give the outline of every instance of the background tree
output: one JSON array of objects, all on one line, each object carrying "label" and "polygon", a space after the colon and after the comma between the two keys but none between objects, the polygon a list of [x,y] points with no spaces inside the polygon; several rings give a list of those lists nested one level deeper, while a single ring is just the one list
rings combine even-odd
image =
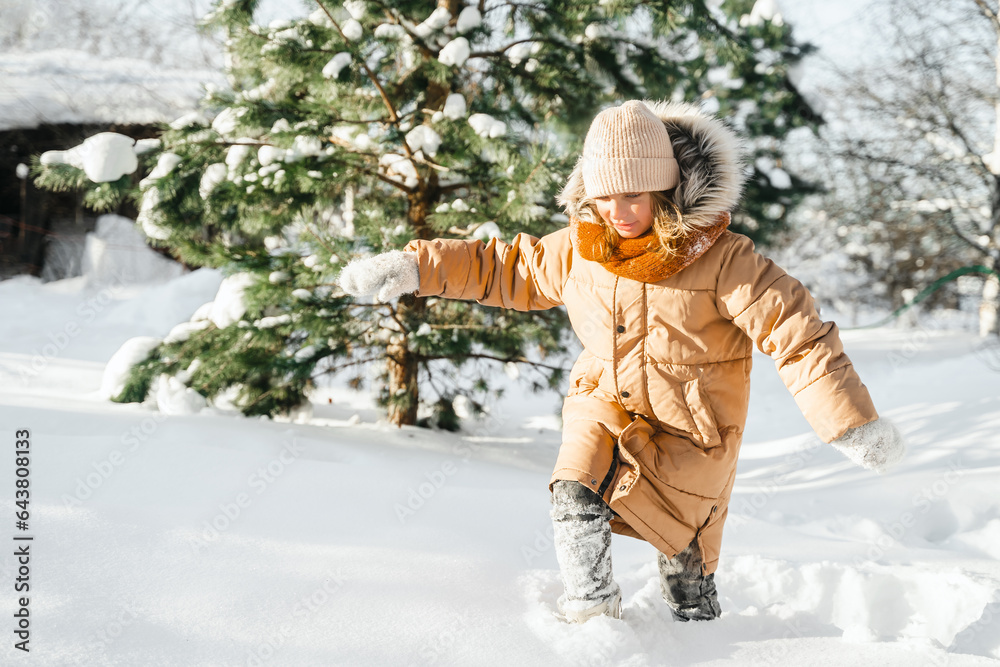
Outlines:
[{"label": "background tree", "polygon": [[422,400],[440,426],[454,425],[456,396],[475,399],[490,390],[491,367],[469,363],[484,360],[533,369],[532,386],[560,386],[566,318],[561,310],[527,314],[480,307],[476,304],[406,296],[393,304],[355,303],[334,287],[339,267],[354,255],[400,247],[414,237],[512,238],[520,230],[541,236],[567,223],[553,199],[577,157],[588,122],[604,105],[638,97],[696,100],[732,121],[747,138],[753,162],[746,207],[735,219],[736,228],[761,237],[779,227],[808,186],[782,169],[782,139],[789,130],[819,121],[788,79],[788,69],[806,53],[768,1],[646,3],[637,1],[439,2],[436,8],[423,1],[350,0],[342,6],[321,0],[307,17],[257,25],[254,0],[222,0],[204,22],[224,35],[230,89],[208,91],[203,114],[177,120],[163,132],[161,145],[138,156],[139,168],[155,167],[136,189],[127,176],[94,184],[81,176],[81,157],[49,156],[38,171],[41,186],[84,188],[93,207],[112,207],[124,197],[141,198],[140,224],[155,245],[163,246],[188,265],[220,267],[230,276],[215,303],[181,326],[136,366],[118,400],[138,401],[171,377],[211,400],[224,396],[247,414],[279,414],[300,405],[318,377],[385,360],[379,395],[394,424],[415,424]]},{"label": "background tree", "polygon": [[218,66],[220,62],[220,44],[198,31],[196,3],[152,0],[0,0],[0,49],[5,53],[34,53],[51,49],[71,49],[102,57],[137,59],[160,66],[199,69]]},{"label": "background tree", "polygon": [[[849,253],[868,273],[894,308],[904,303],[904,290],[921,287],[959,267],[978,264],[995,271],[1000,267],[1000,86],[998,3],[994,0],[964,0],[943,5],[904,0],[885,8],[878,21],[886,48],[875,64],[841,72],[840,85],[825,94],[831,102],[824,134],[829,141],[824,181],[832,185],[827,201],[829,210],[841,209],[832,221],[841,227],[840,237],[850,243]],[[996,274],[988,275],[983,282],[979,333],[997,334],[1000,290]]]}]

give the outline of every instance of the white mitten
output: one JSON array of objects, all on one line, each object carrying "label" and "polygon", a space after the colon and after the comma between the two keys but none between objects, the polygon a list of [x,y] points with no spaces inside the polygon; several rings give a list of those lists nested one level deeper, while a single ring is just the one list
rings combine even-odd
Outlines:
[{"label": "white mitten", "polygon": [[418,261],[414,253],[395,250],[366,258],[353,260],[342,269],[338,281],[341,288],[346,292],[354,296],[362,296],[375,295],[377,300],[384,303],[403,294],[415,292],[419,287]]},{"label": "white mitten", "polygon": [[905,450],[901,434],[892,422],[880,418],[847,431],[840,437],[830,443],[855,464],[881,474],[900,460]]}]

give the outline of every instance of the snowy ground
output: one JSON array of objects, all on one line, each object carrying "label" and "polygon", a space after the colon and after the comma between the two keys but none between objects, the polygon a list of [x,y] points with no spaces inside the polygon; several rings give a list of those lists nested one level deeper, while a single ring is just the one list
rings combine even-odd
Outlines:
[{"label": "snowy ground", "polygon": [[[856,468],[812,436],[767,359],[757,359],[750,419],[717,579],[724,615],[712,623],[674,623],[659,596],[653,549],[642,542],[616,536],[613,557],[624,596],[623,620],[600,618],[581,626],[565,626],[552,615],[560,587],[549,535],[547,480],[558,442],[557,398],[512,391],[488,421],[471,423],[461,435],[385,427],[366,395],[332,388],[317,396],[311,423],[282,423],[215,414],[167,417],[138,406],[106,403],[98,398],[103,365],[122,342],[135,335],[163,335],[214,295],[220,277],[201,270],[158,286],[138,287],[113,282],[87,287],[83,278],[45,284],[24,277],[0,283],[0,416],[9,446],[0,466],[0,519],[7,544],[0,552],[0,614],[6,620],[3,664],[156,666],[507,665],[997,665],[1000,652],[1000,350],[981,348],[969,335],[937,331],[930,319],[923,329],[845,332],[846,344],[882,413],[897,421],[909,441],[909,455],[899,468],[882,477]],[[13,649],[16,563],[14,556],[14,431],[31,430],[31,655]]]}]

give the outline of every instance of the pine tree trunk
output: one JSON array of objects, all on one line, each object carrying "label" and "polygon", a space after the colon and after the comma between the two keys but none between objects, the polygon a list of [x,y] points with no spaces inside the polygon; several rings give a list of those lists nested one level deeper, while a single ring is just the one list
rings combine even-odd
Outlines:
[{"label": "pine tree trunk", "polygon": [[[388,409],[388,421],[397,426],[416,424],[419,401],[418,373],[420,360],[408,347],[408,332],[395,338],[387,347],[388,390],[390,395]],[[441,195],[437,174],[431,171],[420,188],[409,196],[407,219],[417,238],[429,239],[434,235],[426,220],[428,213]],[[423,322],[426,311],[426,299],[405,294],[399,300],[396,312],[398,320],[403,323]]]},{"label": "pine tree trunk", "polygon": [[[407,337],[404,333],[387,346],[388,389],[390,394],[388,408],[388,418],[390,423],[397,426],[408,425],[415,425],[417,421],[417,410],[419,403],[418,380],[418,359],[408,348]],[[408,296],[403,296],[397,308],[397,315],[401,321],[407,321],[423,310],[424,300]],[[420,301],[411,305],[406,305],[405,301]]]}]

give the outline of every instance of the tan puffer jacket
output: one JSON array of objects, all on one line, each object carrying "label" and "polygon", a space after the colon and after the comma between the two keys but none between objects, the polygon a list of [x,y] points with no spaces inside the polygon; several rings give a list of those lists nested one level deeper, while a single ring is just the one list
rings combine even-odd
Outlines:
[{"label": "tan puffer jacket", "polygon": [[[520,234],[509,243],[454,240],[413,241],[405,249],[418,255],[421,296],[476,300],[483,304],[521,310],[545,309],[564,305],[584,349],[573,367],[563,411],[563,439],[552,480],[576,480],[599,492],[617,515],[611,525],[616,532],[646,540],[671,558],[697,537],[707,574],[715,571],[747,412],[752,346],[772,357],[783,380],[816,433],[826,442],[878,417],[870,398],[843,350],[835,324],[821,321],[807,288],[757,252],[749,238],[728,231],[693,264],[659,283],[644,283],[619,277],[576,254],[568,227],[540,239]],[[650,105],[666,123],[682,171],[682,208],[690,221],[706,225],[737,201],[740,189],[735,138],[720,122],[683,105]],[[570,206],[583,189],[577,169],[564,192]]]}]

